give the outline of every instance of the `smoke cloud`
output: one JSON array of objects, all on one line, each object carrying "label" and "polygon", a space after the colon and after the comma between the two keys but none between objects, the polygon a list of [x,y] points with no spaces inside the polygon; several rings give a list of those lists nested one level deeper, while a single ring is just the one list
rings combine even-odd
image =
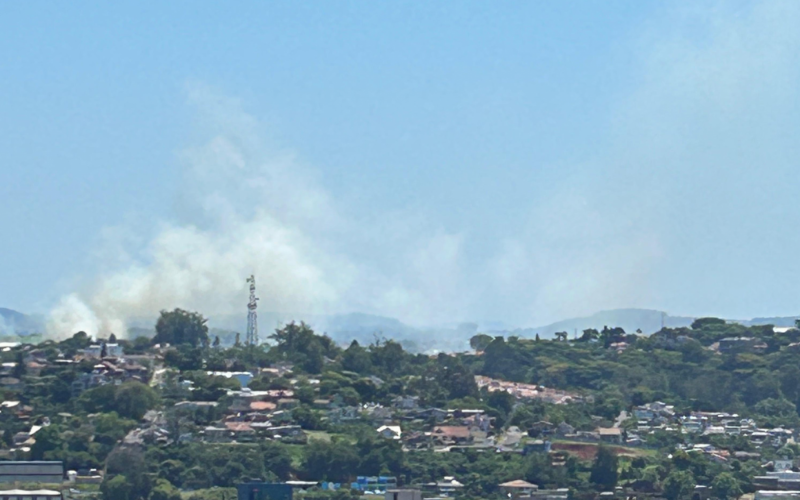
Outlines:
[{"label": "smoke cloud", "polygon": [[[722,6],[684,6],[669,12],[665,23],[645,25],[633,55],[638,61],[634,82],[611,108],[604,145],[588,164],[567,166],[544,195],[519,208],[524,224],[487,244],[489,252],[474,252],[475,243],[485,238],[478,226],[471,232],[450,230],[433,214],[416,211],[361,214],[326,190],[315,171],[292,154],[270,145],[269,136],[241,103],[201,84],[190,85],[187,94],[203,139],[180,155],[183,175],[173,219],[155,222],[144,230],[123,226],[107,229],[98,262],[98,277],[64,298],[50,313],[49,330],[53,334],[124,332],[132,317],[154,317],[159,310],[179,307],[201,311],[205,315],[243,313],[247,295],[246,276],[256,274],[262,309],[300,315],[359,311],[393,316],[415,325],[489,319],[529,325],[616,307],[659,307],[693,315],[713,313],[735,316],[748,312],[751,295],[769,294],[777,283],[787,291],[800,292],[796,273],[775,274],[774,256],[790,260],[800,243],[792,233],[774,234],[775,222],[796,228],[798,213],[769,210],[775,196],[793,196],[799,182],[793,177],[800,64],[800,5],[793,2],[764,2],[745,9]],[[744,236],[765,240],[764,246],[738,244]],[[793,308],[789,295],[775,300],[776,308]],[[750,287],[751,294],[734,295],[735,288]]]}]

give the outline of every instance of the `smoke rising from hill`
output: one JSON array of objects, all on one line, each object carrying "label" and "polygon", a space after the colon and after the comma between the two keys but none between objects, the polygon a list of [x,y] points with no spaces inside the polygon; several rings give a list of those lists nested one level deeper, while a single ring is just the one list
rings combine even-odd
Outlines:
[{"label": "smoke rising from hill", "polygon": [[[197,112],[201,141],[181,154],[183,177],[173,218],[136,227],[108,228],[98,266],[98,277],[64,298],[50,313],[49,330],[56,335],[69,335],[81,328],[91,333],[122,332],[130,317],[154,317],[160,309],[180,307],[212,315],[245,312],[247,275],[256,274],[262,309],[287,313],[329,314],[358,311],[395,317],[414,325],[497,318],[521,325],[541,324],[565,317],[619,307],[656,307],[696,315],[716,314],[734,317],[791,311],[791,297],[800,290],[796,273],[775,273],[775,256],[786,262],[800,244],[793,232],[774,235],[775,219],[786,227],[797,227],[799,214],[769,210],[775,196],[793,196],[798,187],[794,173],[796,113],[800,69],[799,7],[793,2],[764,2],[745,9],[688,5],[670,12],[669,26],[646,25],[633,56],[641,63],[637,79],[610,109],[607,140],[589,163],[564,166],[547,191],[519,209],[521,223],[476,253],[474,244],[486,238],[483,227],[455,230],[417,208],[388,213],[359,211],[326,189],[317,172],[292,154],[269,145],[269,136],[239,102],[203,85],[189,85],[188,99]],[[750,311],[748,294],[733,295],[732,289],[763,295],[773,293],[777,286],[787,292],[775,300],[776,311]],[[762,239],[764,247],[738,245],[742,237]]]}]

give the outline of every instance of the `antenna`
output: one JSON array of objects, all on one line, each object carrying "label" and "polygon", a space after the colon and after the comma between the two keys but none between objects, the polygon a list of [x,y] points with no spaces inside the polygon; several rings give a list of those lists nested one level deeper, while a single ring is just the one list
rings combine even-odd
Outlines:
[{"label": "antenna", "polygon": [[257,301],[259,300],[255,295],[255,278],[253,274],[246,280],[250,285],[250,292],[248,306],[247,330],[246,335],[246,345],[257,345],[259,341],[258,337],[257,314]]}]

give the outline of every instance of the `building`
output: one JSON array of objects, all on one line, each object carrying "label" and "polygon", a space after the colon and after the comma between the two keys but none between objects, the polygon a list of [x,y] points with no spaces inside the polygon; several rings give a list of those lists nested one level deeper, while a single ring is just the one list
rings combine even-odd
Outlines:
[{"label": "building", "polygon": [[57,461],[2,461],[0,464],[0,483],[29,483],[52,484],[62,484],[64,476],[64,471],[63,462]]},{"label": "building", "polygon": [[402,431],[400,426],[389,426],[385,425],[377,429],[377,433],[386,439],[392,439],[397,440],[401,439]]},{"label": "building", "polygon": [[618,428],[598,428],[597,431],[602,442],[617,444],[621,444],[623,442],[623,438],[622,429]]},{"label": "building", "polygon": [[60,500],[63,498],[61,493],[59,491],[51,490],[27,490],[14,489],[10,490],[0,490],[0,500],[18,500],[22,499],[29,500]]},{"label": "building", "polygon": [[291,485],[284,483],[274,483],[250,482],[237,485],[237,500],[292,500],[292,495],[293,489]]},{"label": "building", "polygon": [[393,490],[387,490],[384,496],[384,500],[422,500],[422,493],[420,490],[410,489],[397,489]]},{"label": "building", "polygon": [[790,491],[768,490],[760,490],[755,492],[754,500],[795,500],[800,499],[800,491]]},{"label": "building", "polygon": [[538,485],[533,484],[523,480],[515,480],[500,484],[499,483],[499,488],[510,498],[516,499],[523,496],[529,496],[538,490]]}]

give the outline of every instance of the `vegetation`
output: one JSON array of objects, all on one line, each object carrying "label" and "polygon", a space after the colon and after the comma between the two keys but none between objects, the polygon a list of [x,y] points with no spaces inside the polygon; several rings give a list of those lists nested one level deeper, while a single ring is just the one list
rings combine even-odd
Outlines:
[{"label": "vegetation", "polygon": [[[358,476],[394,475],[400,485],[420,485],[454,475],[463,485],[462,498],[501,498],[500,483],[521,478],[545,488],[569,488],[577,499],[619,486],[675,499],[690,498],[696,484],[706,485],[717,499],[733,498],[756,489],[754,479],[772,458],[800,456],[800,447],[788,441],[772,447],[740,435],[682,433],[678,417],[697,411],[735,413],[765,428],[800,428],[800,329],[777,333],[769,326],[747,327],[711,318],[698,319],[691,328],[665,329],[649,337],[611,328],[585,330],[576,340],[560,334],[555,340],[473,336],[470,353],[430,355],[410,352],[394,340],[378,338],[372,343],[340,346],[303,323],[290,323],[275,331],[264,346],[223,345],[210,341],[205,319],[199,314],[178,309],[160,314],[154,339],[117,340],[129,358],[141,359],[139,369],[113,359],[107,367],[83,353],[94,342],[82,331],[63,341],[20,346],[0,354],[20,384],[2,386],[3,401],[20,401],[17,411],[2,409],[3,446],[8,457],[64,461],[68,470],[102,469],[106,474],[100,490],[107,499],[177,500],[183,491],[198,499],[229,498],[234,485],[247,479],[331,481],[347,485]],[[211,433],[231,422],[246,422],[236,396],[240,381],[212,372],[251,372],[250,390],[276,393],[267,416],[279,430],[249,438],[212,439]],[[657,401],[674,408],[676,432],[662,426],[641,433],[639,446],[598,446],[586,436],[616,422],[630,436],[637,432],[635,420],[618,421],[622,412]],[[443,417],[446,425],[461,425],[458,415],[463,409],[487,416],[487,427],[477,433],[485,446],[456,447],[446,454],[426,436]],[[475,375],[562,391],[572,398],[560,404],[543,397],[526,397],[478,386]],[[402,427],[403,439],[383,438],[375,429],[387,422]],[[420,414],[403,411],[395,398],[409,398]],[[563,423],[575,433],[571,438],[556,435],[552,427]],[[550,454],[534,445],[539,437],[554,442]],[[713,456],[691,447],[700,443],[723,453]],[[39,427],[27,452],[23,444],[33,425]],[[298,437],[285,434],[288,424],[306,432]],[[345,421],[337,414],[352,407],[357,414]],[[331,497],[331,492],[309,491],[308,498]],[[502,444],[520,428],[512,445]],[[338,494],[343,499],[352,495],[347,487]],[[439,417],[432,410],[451,410]],[[384,416],[378,411],[396,407]]]}]

